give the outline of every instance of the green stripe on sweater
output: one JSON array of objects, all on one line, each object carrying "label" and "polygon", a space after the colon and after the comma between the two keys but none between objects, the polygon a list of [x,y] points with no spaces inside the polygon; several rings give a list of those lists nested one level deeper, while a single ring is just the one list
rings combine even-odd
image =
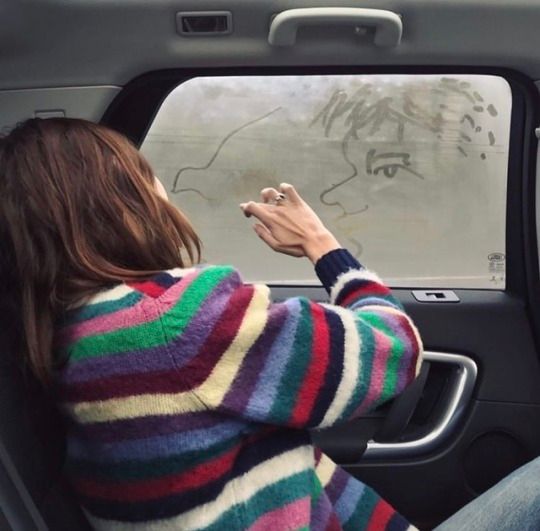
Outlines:
[{"label": "green stripe on sweater", "polygon": [[386,363],[385,371],[385,375],[381,397],[377,401],[377,405],[389,399],[394,395],[398,380],[399,374],[398,375],[399,364],[405,350],[402,341],[396,336],[394,331],[389,327],[383,317],[374,313],[370,313],[364,317],[371,325],[385,333],[390,340],[391,344],[390,353]]},{"label": "green stripe on sweater", "polygon": [[228,529],[239,529],[239,524],[246,528],[253,524],[256,520],[265,514],[279,508],[305,497],[310,496],[312,482],[311,478],[313,470],[305,470],[290,477],[272,484],[260,490],[244,503],[235,505],[227,511],[215,522],[211,525],[200,529],[197,531],[222,531]]},{"label": "green stripe on sweater", "polygon": [[355,531],[362,530],[367,528],[375,507],[380,498],[373,490],[366,486],[356,508],[351,516],[343,526],[343,531]]},{"label": "green stripe on sweater", "polygon": [[[203,302],[217,286],[221,282],[234,271],[230,266],[206,268],[195,278],[172,308],[156,320],[103,334],[85,337],[76,342],[70,347],[71,361],[103,355],[155,347],[166,343],[163,331],[164,326],[174,329],[177,335],[181,334],[198,310]],[[176,310],[181,306],[181,311]]]},{"label": "green stripe on sweater", "polygon": [[319,498],[323,491],[323,486],[314,470],[313,473],[313,481],[312,496],[312,500],[311,502],[312,506],[315,506]]}]

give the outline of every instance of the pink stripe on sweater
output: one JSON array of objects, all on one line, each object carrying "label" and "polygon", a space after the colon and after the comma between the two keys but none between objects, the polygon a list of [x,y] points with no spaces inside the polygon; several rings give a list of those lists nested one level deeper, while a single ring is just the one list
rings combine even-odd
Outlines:
[{"label": "pink stripe on sweater", "polygon": [[354,415],[364,412],[373,406],[374,402],[379,399],[382,393],[385,378],[387,371],[387,364],[391,351],[392,344],[390,338],[378,330],[374,330],[374,335],[375,351],[372,362],[371,378],[367,394],[361,404],[354,413]]},{"label": "pink stripe on sweater", "polygon": [[274,510],[260,517],[247,531],[294,530],[300,527],[309,526],[310,522],[310,497],[308,496]]},{"label": "pink stripe on sweater", "polygon": [[169,310],[179,299],[182,294],[201,271],[194,271],[183,278],[164,292],[159,298],[161,304],[155,304],[155,299],[147,297],[143,297],[138,303],[130,307],[109,314],[101,315],[83,322],[75,324],[62,330],[59,336],[60,345],[64,345],[81,339],[84,337],[104,333],[123,328],[127,326],[131,327],[155,320],[161,315]]}]

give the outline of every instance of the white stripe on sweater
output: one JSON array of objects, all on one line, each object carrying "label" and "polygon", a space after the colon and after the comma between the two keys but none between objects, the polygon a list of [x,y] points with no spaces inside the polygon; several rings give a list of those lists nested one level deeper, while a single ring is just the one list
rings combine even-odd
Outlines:
[{"label": "white stripe on sweater", "polygon": [[209,407],[218,408],[225,396],[229,391],[234,380],[240,369],[244,359],[255,342],[261,335],[267,323],[270,291],[266,285],[258,285],[254,287],[254,291],[236,336],[228,348],[222,355],[205,382],[194,391]]},{"label": "white stripe on sweater", "polygon": [[89,300],[87,304],[96,304],[104,302],[110,302],[121,299],[123,297],[134,291],[134,289],[125,284],[120,284],[115,287],[98,293]]},{"label": "white stripe on sweater", "polygon": [[189,274],[193,273],[195,271],[200,270],[200,268],[192,267],[188,268],[184,268],[179,267],[164,271],[175,278],[182,278]]},{"label": "white stripe on sweater", "polygon": [[360,370],[360,359],[361,339],[356,324],[356,319],[355,315],[352,311],[336,306],[323,305],[332,311],[338,314],[344,327],[344,351],[343,370],[338,388],[332,402],[325,415],[320,426],[330,426],[338,419],[345,409],[350,399],[358,384],[358,377]]},{"label": "white stripe on sweater", "polygon": [[352,280],[367,280],[375,282],[384,285],[384,284],[377,274],[371,271],[363,269],[361,270],[356,269],[352,269],[340,275],[339,275],[335,283],[332,287],[330,293],[330,299],[332,303],[334,303],[338,295],[348,282]]},{"label": "white stripe on sweater", "polygon": [[321,483],[323,487],[326,487],[330,481],[337,467],[335,463],[323,453],[317,466],[315,470],[317,476]]},{"label": "white stripe on sweater", "polygon": [[228,482],[216,499],[175,517],[156,521],[135,523],[106,520],[95,517],[86,512],[92,525],[96,531],[164,531],[191,530],[203,528],[211,525],[215,522],[228,510],[236,505],[248,502],[253,496],[266,487],[306,470],[313,469],[314,465],[313,447],[309,444],[284,453],[260,464],[250,470],[245,474]]}]

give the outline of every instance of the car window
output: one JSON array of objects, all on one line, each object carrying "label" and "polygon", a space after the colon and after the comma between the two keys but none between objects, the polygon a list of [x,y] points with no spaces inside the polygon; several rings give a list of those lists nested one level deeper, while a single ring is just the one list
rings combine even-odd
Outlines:
[{"label": "car window", "polygon": [[317,282],[308,260],[295,260],[272,252],[260,242],[239,210],[238,203],[257,198],[261,188],[285,182],[293,183],[337,237],[363,264],[379,273],[391,286],[505,289],[505,223],[509,136],[512,99],[510,86],[502,77],[481,75],[374,75],[249,76],[193,78],[181,84],[166,97],[140,148],[166,186],[171,200],[192,220],[204,244],[203,260],[213,263],[231,263],[240,268],[247,280],[284,284],[309,284]]}]

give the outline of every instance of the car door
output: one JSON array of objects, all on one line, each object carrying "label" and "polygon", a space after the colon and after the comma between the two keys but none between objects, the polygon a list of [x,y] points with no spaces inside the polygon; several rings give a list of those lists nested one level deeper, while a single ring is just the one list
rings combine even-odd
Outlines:
[{"label": "car door", "polygon": [[267,281],[276,301],[293,295],[328,300],[306,263],[272,256],[254,237],[236,207],[239,202],[253,197],[261,187],[292,180],[361,263],[382,275],[417,324],[425,346],[426,361],[418,380],[399,398],[346,424],[313,433],[313,440],[350,473],[372,486],[421,529],[433,527],[517,467],[540,454],[540,316],[536,188],[540,61],[535,52],[540,39],[537,29],[540,5],[524,0],[509,3],[475,0],[371,0],[343,2],[339,0],[178,1],[80,2],[69,6],[54,2],[30,2],[34,44],[48,37],[48,46],[29,51],[24,69],[17,37],[7,36],[15,51],[0,60],[4,72],[0,99],[5,125],[35,114],[90,117],[127,134],[141,149],[167,187],[172,201],[187,212],[206,242],[204,260],[235,263],[249,281]]}]

